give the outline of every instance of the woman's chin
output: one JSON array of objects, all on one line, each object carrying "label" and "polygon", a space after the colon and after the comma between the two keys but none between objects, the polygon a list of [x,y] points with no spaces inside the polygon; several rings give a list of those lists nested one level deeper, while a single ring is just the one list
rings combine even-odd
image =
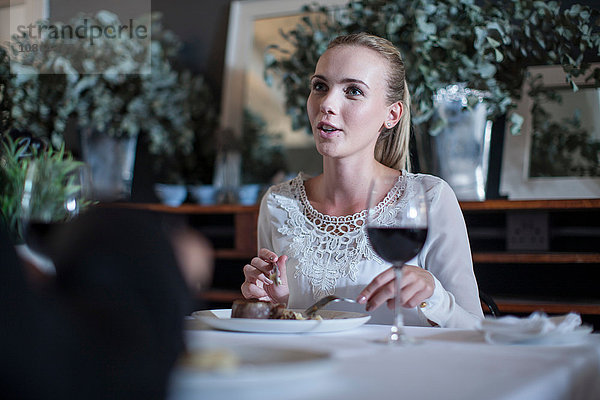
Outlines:
[{"label": "woman's chin", "polygon": [[316,149],[320,155],[324,157],[336,158],[340,155],[339,154],[338,146],[332,143],[318,143],[316,147]]}]

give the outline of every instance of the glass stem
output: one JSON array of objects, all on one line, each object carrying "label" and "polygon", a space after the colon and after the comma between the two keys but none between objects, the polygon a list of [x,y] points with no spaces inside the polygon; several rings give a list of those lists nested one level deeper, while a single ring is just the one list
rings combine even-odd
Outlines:
[{"label": "glass stem", "polygon": [[400,296],[402,275],[402,270],[403,264],[401,265],[394,265],[393,269],[395,273],[395,287],[396,291],[394,305],[394,319],[390,335],[390,342],[395,342],[402,343],[406,342],[406,338],[403,327],[403,316]]}]

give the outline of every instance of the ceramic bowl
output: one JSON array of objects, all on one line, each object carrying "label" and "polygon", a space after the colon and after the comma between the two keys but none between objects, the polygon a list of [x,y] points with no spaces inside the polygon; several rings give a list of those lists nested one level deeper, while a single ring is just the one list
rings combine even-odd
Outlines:
[{"label": "ceramic bowl", "polygon": [[260,190],[260,184],[246,184],[248,185],[243,185],[239,187],[238,192],[238,200],[240,204],[245,205],[252,205],[256,204]]},{"label": "ceramic bowl", "polygon": [[166,184],[158,183],[154,185],[154,190],[157,196],[163,204],[173,207],[176,207],[182,204],[186,197],[187,193],[186,187],[184,185]]},{"label": "ceramic bowl", "polygon": [[215,187],[211,185],[195,185],[188,188],[193,199],[197,203],[204,205],[212,205],[216,203],[217,191]]}]

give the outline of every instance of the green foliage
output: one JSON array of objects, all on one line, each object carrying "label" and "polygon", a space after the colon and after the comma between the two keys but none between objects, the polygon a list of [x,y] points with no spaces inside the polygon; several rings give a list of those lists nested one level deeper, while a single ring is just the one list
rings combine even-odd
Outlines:
[{"label": "green foliage", "polygon": [[265,66],[264,79],[268,84],[272,84],[274,75],[278,75],[281,79],[285,94],[285,106],[287,113],[291,118],[293,130],[305,128],[308,134],[310,131],[310,123],[305,111],[305,103],[310,92],[309,79],[314,72],[314,68],[320,56],[326,49],[328,43],[335,37],[341,33],[340,23],[330,17],[328,9],[324,7],[317,9],[307,6],[303,9],[308,12],[315,12],[310,16],[305,16],[295,28],[287,32],[281,31],[281,35],[286,41],[295,47],[292,53],[275,45],[269,46],[264,55]]},{"label": "green foliage", "polygon": [[[64,199],[68,193],[74,192],[80,189],[79,184],[72,180],[69,174],[83,163],[74,160],[71,154],[64,149],[64,145],[57,149],[38,141],[33,141],[29,138],[18,138],[13,140],[10,136],[4,134],[1,138],[0,167],[0,217],[15,243],[20,243],[24,239],[21,224],[21,201],[28,167],[32,162],[36,162],[40,171],[46,175],[40,176],[44,183],[43,190],[37,193],[37,198],[31,200],[33,204],[43,204],[47,207],[49,220],[60,220],[64,213]],[[84,207],[89,206],[90,200],[83,202]],[[52,174],[46,173],[53,170]]]},{"label": "green foliage", "polygon": [[7,131],[10,123],[10,112],[11,104],[8,92],[9,83],[11,78],[10,71],[10,61],[9,56],[2,46],[0,46],[0,132]]},{"label": "green foliage", "polygon": [[[434,114],[433,93],[454,83],[464,83],[468,88],[485,92],[491,118],[504,114],[515,106],[515,100],[519,98],[527,66],[544,64],[559,64],[563,66],[566,80],[576,87],[571,79],[588,71],[590,66],[584,59],[584,54],[589,51],[600,53],[599,10],[577,5],[561,12],[558,3],[529,0],[512,0],[504,2],[464,0],[359,0],[349,2],[344,9],[336,11],[308,6],[306,10],[317,14],[318,18],[305,17],[303,22],[281,35],[295,48],[291,53],[273,45],[265,56],[267,78],[274,73],[282,77],[288,112],[292,117],[294,128],[309,127],[304,111],[306,98],[309,92],[308,82],[318,58],[331,38],[340,34],[364,31],[387,38],[399,48],[405,60],[407,81],[412,97],[413,122],[418,125],[428,122]],[[520,127],[516,125],[512,130],[517,133]]]},{"label": "green foliage", "polygon": [[23,144],[18,141],[13,141],[9,137],[3,138],[0,156],[0,216],[4,225],[14,241],[17,242],[22,242],[22,236],[20,222],[20,201],[28,163],[28,159],[25,156],[27,152],[27,145]]},{"label": "green foliage", "polygon": [[[9,126],[18,130],[27,132],[37,137],[48,137],[57,147],[63,141],[62,135],[66,127],[67,121],[73,109],[73,102],[66,96],[67,90],[67,76],[61,73],[54,63],[44,63],[30,55],[26,58],[29,64],[17,62],[15,57],[11,58],[6,54],[0,60],[3,85],[3,95],[7,98],[2,100],[1,108],[3,129],[7,130]],[[23,41],[17,41],[15,46],[23,45]],[[13,54],[30,54],[28,53],[19,53],[13,48]]]},{"label": "green foliage", "polygon": [[562,104],[562,99],[558,92],[542,87],[539,76],[531,78],[531,89],[530,94],[533,99],[532,116],[532,139],[530,157],[529,176],[534,177],[596,176],[600,176],[600,141],[591,137],[590,133],[582,127],[578,109],[572,117],[556,121],[544,107],[544,103],[555,102]]},{"label": "green foliage", "polygon": [[530,168],[529,172],[531,177],[599,176],[600,176],[600,141],[593,140],[587,131],[581,127],[581,122],[576,115],[558,122],[551,121],[549,114],[539,113],[536,117],[537,129],[533,130],[531,153]]},{"label": "green foliage", "polygon": [[152,152],[155,156],[155,166],[158,178],[161,182],[170,183],[186,183],[195,184],[212,182],[216,151],[214,135],[218,124],[218,118],[211,89],[201,75],[193,75],[186,71],[178,75],[178,86],[181,90],[178,97],[170,98],[172,103],[171,107],[177,108],[181,117],[189,119],[191,138],[175,130],[168,131],[166,141],[171,143],[175,147],[173,152],[161,152],[159,148]]},{"label": "green foliage", "polygon": [[245,109],[241,151],[242,161],[242,183],[270,183],[272,178],[277,172],[286,170],[286,163],[284,158],[283,147],[281,144],[276,144],[281,135],[272,134],[266,131],[266,123],[261,117]]},{"label": "green foliage", "polygon": [[[11,112],[10,124],[13,128],[30,133],[36,137],[51,137],[54,146],[60,146],[68,120],[73,116],[80,128],[90,128],[114,137],[129,137],[144,134],[149,153],[154,157],[155,172],[168,181],[194,180],[198,167],[193,159],[204,152],[204,143],[210,128],[212,135],[216,121],[216,106],[210,95],[209,88],[201,76],[192,76],[189,71],[178,71],[175,66],[182,43],[173,33],[163,27],[161,13],[153,13],[136,19],[132,25],[150,27],[151,36],[145,38],[134,35],[123,35],[119,38],[110,38],[105,35],[94,39],[92,44],[88,36],[82,39],[48,35],[42,39],[25,36],[14,36],[12,44],[12,67],[18,73],[10,77],[7,87],[12,104],[6,106]],[[94,15],[81,14],[67,22],[70,27],[106,27],[123,25],[113,13],[101,11]],[[37,51],[19,52],[20,48],[30,48],[35,44]],[[54,23],[59,29],[64,24]]]},{"label": "green foliage", "polygon": [[[101,38],[92,46],[85,40],[76,43],[81,47],[79,54],[70,46],[62,57],[69,60],[70,66],[80,75],[74,85],[69,85],[69,97],[77,100],[75,111],[79,126],[90,127],[111,136],[134,136],[143,131],[149,135],[149,152],[154,155],[163,152],[170,154],[183,145],[183,151],[190,153],[193,134],[189,122],[189,115],[181,113],[181,104],[186,95],[186,89],[179,84],[179,73],[173,69],[174,57],[182,46],[173,34],[162,27],[161,14],[154,13],[138,19],[136,23],[145,26],[151,26],[151,40],[128,36],[120,40]],[[121,24],[115,15],[102,10],[95,17],[83,14],[69,22],[75,26],[83,24],[83,19],[88,19],[90,25],[113,26]],[[177,142],[172,141],[169,134],[175,130],[178,134]]]}]

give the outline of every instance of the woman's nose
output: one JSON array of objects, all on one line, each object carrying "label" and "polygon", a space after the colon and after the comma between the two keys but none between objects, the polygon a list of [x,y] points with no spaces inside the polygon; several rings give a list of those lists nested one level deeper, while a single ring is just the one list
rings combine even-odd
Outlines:
[{"label": "woman's nose", "polygon": [[331,91],[324,96],[323,96],[322,100],[320,104],[320,111],[325,114],[337,114],[339,105],[334,92]]}]

